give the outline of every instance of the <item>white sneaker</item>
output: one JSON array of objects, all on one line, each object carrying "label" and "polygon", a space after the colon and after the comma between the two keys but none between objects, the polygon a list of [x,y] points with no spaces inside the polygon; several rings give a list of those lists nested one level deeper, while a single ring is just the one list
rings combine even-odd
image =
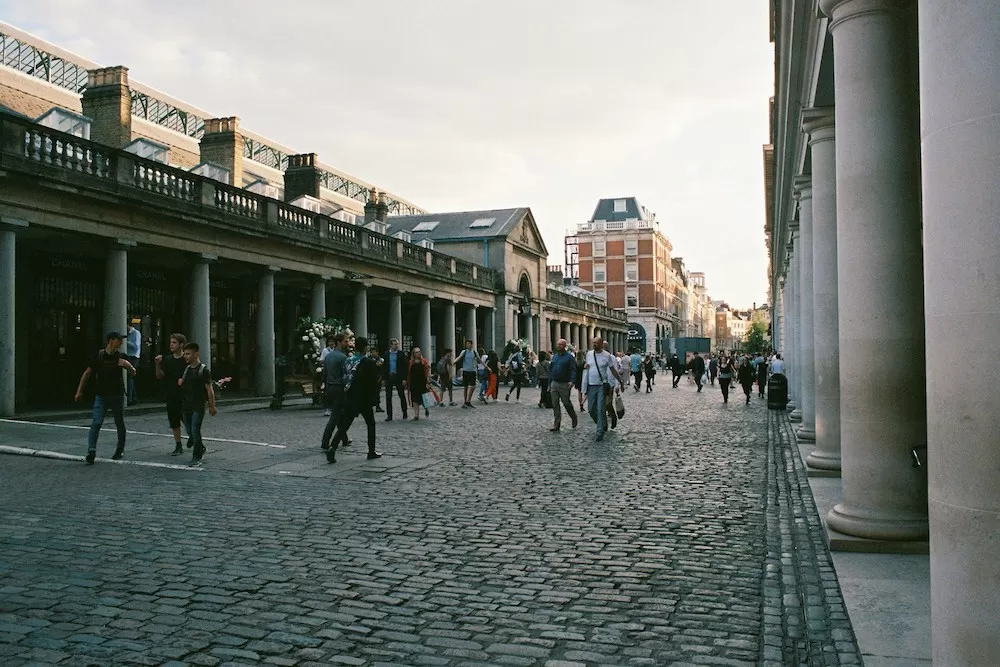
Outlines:
[{"label": "white sneaker", "polygon": [[331,410],[328,409],[324,411],[323,415],[324,417],[328,417],[331,416]]}]

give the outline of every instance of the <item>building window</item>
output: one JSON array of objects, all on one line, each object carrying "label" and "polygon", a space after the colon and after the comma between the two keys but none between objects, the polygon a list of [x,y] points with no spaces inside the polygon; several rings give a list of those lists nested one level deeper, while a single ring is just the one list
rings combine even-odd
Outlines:
[{"label": "building window", "polygon": [[638,253],[638,240],[625,240],[625,256],[636,256]]},{"label": "building window", "polygon": [[633,261],[629,261],[625,263],[625,278],[626,282],[638,282],[638,266],[637,262]]},{"label": "building window", "polygon": [[605,301],[606,301],[606,290],[603,288],[598,288],[594,290],[594,294],[599,298]]},{"label": "building window", "polygon": [[614,202],[614,213],[622,213],[626,212],[627,208],[625,199],[616,199]]},{"label": "building window", "polygon": [[412,232],[428,232],[432,231],[439,225],[439,221],[431,221],[427,222],[420,222],[413,228]]},{"label": "building window", "polygon": [[593,257],[606,257],[606,241],[602,240],[598,241],[596,239],[593,243]]},{"label": "building window", "polygon": [[604,263],[595,263],[593,268],[594,280],[595,283],[606,283],[606,267]]},{"label": "building window", "polygon": [[626,291],[626,304],[627,308],[633,308],[637,309],[639,306],[639,302],[638,289],[634,288],[628,288]]}]

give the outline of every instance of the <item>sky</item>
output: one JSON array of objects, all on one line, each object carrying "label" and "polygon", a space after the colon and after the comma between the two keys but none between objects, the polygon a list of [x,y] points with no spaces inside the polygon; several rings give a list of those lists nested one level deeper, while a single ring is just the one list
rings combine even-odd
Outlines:
[{"label": "sky", "polygon": [[703,271],[711,298],[742,308],[767,301],[766,251],[762,145],[768,142],[768,99],[773,93],[773,49],[768,38],[768,2],[761,0],[324,0],[160,1],[138,0],[0,0],[0,19],[105,66],[126,64],[131,78],[219,116],[239,115],[242,126],[299,152],[317,152],[322,161],[434,212],[530,206],[548,247],[550,264],[564,264],[563,241],[566,231],[589,219],[599,198],[634,196],[658,217],[660,228],[690,271]]}]

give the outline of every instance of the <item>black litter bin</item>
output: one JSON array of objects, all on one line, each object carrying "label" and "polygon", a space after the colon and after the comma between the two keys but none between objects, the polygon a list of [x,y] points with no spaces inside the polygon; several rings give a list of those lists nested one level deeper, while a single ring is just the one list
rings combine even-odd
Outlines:
[{"label": "black litter bin", "polygon": [[785,375],[780,373],[775,373],[768,378],[767,387],[767,394],[768,408],[782,410],[786,409],[788,401],[788,396],[787,379]]}]

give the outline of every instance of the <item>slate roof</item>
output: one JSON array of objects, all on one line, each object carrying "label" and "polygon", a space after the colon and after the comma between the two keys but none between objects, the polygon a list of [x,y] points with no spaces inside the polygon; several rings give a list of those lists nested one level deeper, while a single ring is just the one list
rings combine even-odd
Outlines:
[{"label": "slate roof", "polygon": [[[630,219],[648,220],[652,218],[652,214],[633,197],[621,197],[617,198],[600,199],[591,218],[591,221],[599,220],[610,221],[623,221]],[[625,200],[626,206],[625,212],[615,212],[615,201]]]},{"label": "slate roof", "polygon": [[[517,224],[530,210],[526,207],[517,208],[443,213],[419,215],[391,216],[387,219],[389,235],[402,230],[411,232],[414,242],[426,238],[436,242],[459,241],[498,238],[505,238],[511,234]],[[436,222],[440,223],[431,231],[413,231],[414,227],[423,222]],[[471,228],[470,225],[477,219],[496,218],[491,226]]]}]

